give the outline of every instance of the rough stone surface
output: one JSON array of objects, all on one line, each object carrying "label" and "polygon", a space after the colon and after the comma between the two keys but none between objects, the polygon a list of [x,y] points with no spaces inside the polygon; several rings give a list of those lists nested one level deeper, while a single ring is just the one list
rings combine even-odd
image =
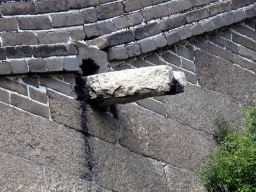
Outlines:
[{"label": "rough stone surface", "polygon": [[2,10],[4,15],[18,15],[35,14],[36,12],[36,10],[35,5],[33,1],[29,2],[16,2],[14,3],[10,2],[2,4]]},{"label": "rough stone surface", "polygon": [[106,19],[112,17],[118,16],[124,14],[123,6],[124,5],[120,2],[117,3],[109,4],[97,7],[96,9],[97,15],[99,20]]},{"label": "rough stone surface", "polygon": [[[193,171],[197,167],[203,163],[203,155],[206,149],[215,150],[214,141],[209,140],[207,134],[194,130],[189,127],[180,124],[173,120],[170,120],[154,113],[148,113],[147,110],[132,104],[127,104],[125,105],[118,105],[118,112],[121,123],[121,127],[120,144],[128,148],[132,151],[139,153],[145,156],[153,158],[166,163]],[[166,97],[172,97],[171,95]]]},{"label": "rough stone surface", "polygon": [[64,43],[68,42],[70,37],[70,33],[68,32],[40,32],[42,33],[37,33],[37,37],[38,37],[39,44],[49,44]]},{"label": "rough stone surface", "polygon": [[[1,105],[0,127],[2,135],[9,135],[9,137],[0,137],[0,143],[1,151],[12,155],[27,159],[36,163],[61,170],[61,171],[76,175],[82,178],[90,179],[88,160],[89,153],[87,148],[86,139],[83,134],[59,124],[43,118],[37,117],[27,113],[21,112],[15,109],[2,104]],[[15,176],[17,176],[23,173],[21,172]],[[8,133],[12,132],[12,134]]]},{"label": "rough stone surface", "polygon": [[185,169],[181,169],[177,167],[174,167],[170,165],[168,165],[164,167],[164,168],[166,175],[168,186],[168,191],[174,192],[179,191],[187,191],[200,192],[204,190],[204,188],[197,186],[196,187],[195,179],[199,178],[198,177],[194,172],[189,171]]},{"label": "rough stone surface", "polygon": [[141,156],[141,155],[134,153],[120,146],[116,146],[93,138],[90,138],[89,142],[92,150],[93,158],[95,159],[93,168],[94,176],[94,180],[101,186],[110,189],[110,190],[123,192],[130,191],[145,191],[149,192],[162,191],[167,191],[167,187],[162,164],[155,160]]},{"label": "rough stone surface", "polygon": [[92,183],[86,180],[82,179],[78,176],[71,175],[54,169],[46,168],[45,173],[46,180],[45,180],[49,191],[65,191],[84,192],[110,192],[112,191],[103,188],[94,183]]},{"label": "rough stone surface", "polygon": [[[147,97],[151,95],[155,95],[176,94],[182,92],[184,88],[185,84],[185,77],[183,73],[173,73],[171,67],[163,66],[159,66],[155,67],[151,67],[114,72],[105,73],[96,75],[88,76],[86,80],[87,80],[87,85],[89,89],[90,98],[95,104],[102,105],[108,105],[120,103],[126,103]],[[177,81],[173,80],[176,79]]]},{"label": "rough stone surface", "polygon": [[42,167],[30,162],[20,158],[16,157],[0,152],[0,158],[1,172],[0,176],[1,184],[1,188],[0,186],[1,191],[28,191],[26,192],[40,191],[44,192],[46,191],[46,187],[44,182],[43,169]]},{"label": "rough stone surface", "polygon": [[120,60],[127,59],[128,57],[128,53],[126,48],[124,47],[115,47],[108,50],[108,59],[111,60]]},{"label": "rough stone surface", "polygon": [[204,52],[200,51],[195,51],[195,65],[197,70],[196,74],[200,85],[205,88],[228,96],[234,99],[239,101],[244,102],[245,96],[249,94],[252,89],[252,85],[256,80],[256,76],[250,72],[242,69],[224,60],[210,55]]},{"label": "rough stone surface", "polygon": [[231,119],[231,120],[235,120],[241,116],[241,112],[240,105],[229,98],[218,93],[210,91],[206,89],[201,89],[200,87],[193,85],[188,85],[186,91],[183,93],[175,96],[169,97],[168,96],[158,97],[154,98],[164,103],[168,114],[168,118],[174,119],[183,125],[191,126],[194,129],[199,130],[205,132],[209,134],[213,134],[216,127],[214,121],[220,114]]},{"label": "rough stone surface", "polygon": [[128,54],[129,57],[133,57],[141,54],[141,49],[139,44],[135,43],[136,44],[127,45],[126,47]]},{"label": "rough stone surface", "polygon": [[33,49],[29,46],[9,46],[5,48],[7,55],[8,58],[18,58],[31,57],[33,53]]},{"label": "rough stone surface", "polygon": [[117,139],[117,126],[116,121],[110,114],[92,108],[88,105],[83,106],[82,104],[75,100],[67,98],[49,90],[48,90],[47,94],[49,97],[49,104],[50,108],[51,116],[53,120],[60,123],[72,128],[88,133],[106,141],[114,143]]}]

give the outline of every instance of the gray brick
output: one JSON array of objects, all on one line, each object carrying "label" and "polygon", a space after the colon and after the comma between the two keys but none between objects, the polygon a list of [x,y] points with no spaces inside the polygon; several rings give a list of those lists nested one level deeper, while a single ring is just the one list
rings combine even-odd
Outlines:
[{"label": "gray brick", "polygon": [[129,27],[129,23],[128,18],[127,16],[121,16],[123,17],[119,17],[113,20],[113,23],[117,31],[118,30],[123,29]]},{"label": "gray brick", "polygon": [[53,56],[66,56],[67,54],[67,49],[65,45],[43,45],[39,46],[35,46],[34,49],[34,57],[41,58]]},{"label": "gray brick", "polygon": [[203,5],[208,4],[212,1],[210,0],[193,0],[193,1],[195,5],[195,6],[199,6]]},{"label": "gray brick", "polygon": [[48,70],[46,63],[44,59],[30,59],[29,61],[28,59],[29,72],[38,73],[47,72]]},{"label": "gray brick", "polygon": [[190,12],[186,14],[185,15],[185,16],[187,23],[190,23],[204,19],[209,17],[209,13],[207,8],[200,8],[202,9],[195,10]]},{"label": "gray brick", "polygon": [[97,26],[100,36],[107,34],[109,34],[116,31],[116,30],[113,23],[110,21],[106,22],[104,22],[97,24]]},{"label": "gray brick", "polygon": [[179,27],[186,24],[186,21],[183,14],[182,15],[178,15],[162,20],[158,22],[159,26],[161,30],[161,31],[165,31]]},{"label": "gray brick", "polygon": [[155,65],[166,65],[166,63],[164,61],[160,60],[159,56],[155,55],[151,55],[143,59],[146,61]]},{"label": "gray brick", "polygon": [[40,16],[36,17],[18,17],[17,19],[19,27],[19,29],[26,30],[37,30],[50,29],[52,28],[52,24],[49,17],[47,16]]},{"label": "gray brick", "polygon": [[182,28],[178,30],[178,35],[179,33],[180,40],[186,39],[192,36],[192,33],[189,27],[182,27]]},{"label": "gray brick", "polygon": [[229,29],[227,30],[221,31],[220,36],[224,37],[224,38],[232,40],[231,39],[231,34],[232,34],[230,30]]},{"label": "gray brick", "polygon": [[240,55],[241,55],[250,59],[254,61],[256,61],[256,52],[241,46],[239,48]]},{"label": "gray brick", "polygon": [[150,6],[154,3],[153,2],[152,0],[140,0],[143,8]]},{"label": "gray brick", "polygon": [[205,51],[209,50],[208,49],[208,42],[204,39],[198,39],[196,40],[190,42],[190,43],[200,48]]},{"label": "gray brick", "polygon": [[203,31],[205,32],[209,32],[214,30],[213,22],[209,20],[207,21],[206,21],[201,24],[202,26]]},{"label": "gray brick", "polygon": [[255,21],[251,20],[247,21],[246,20],[245,25],[246,25],[255,30],[256,29],[256,25]]},{"label": "gray brick", "polygon": [[8,62],[0,62],[0,75],[6,75],[11,74],[11,70],[10,63]]},{"label": "gray brick", "polygon": [[19,32],[17,33],[5,33],[1,34],[1,35],[3,42],[2,41],[3,46],[7,46],[8,45],[12,46],[21,45],[34,45],[38,44],[38,42],[37,38],[35,34],[30,32]]},{"label": "gray brick", "polygon": [[133,68],[129,65],[125,64],[120,64],[122,65],[115,66],[114,69],[115,71],[119,71],[128,69],[132,69]]},{"label": "gray brick", "polygon": [[114,48],[110,48],[108,51],[108,58],[109,62],[111,60],[118,60],[127,59],[128,57],[128,53],[126,48],[124,47],[112,47]]},{"label": "gray brick", "polygon": [[251,62],[244,58],[237,55],[233,55],[235,56],[235,63],[239,65],[244,68],[249,69],[247,70],[251,70],[255,72],[256,72],[256,67],[255,62]]},{"label": "gray brick", "polygon": [[180,40],[179,33],[178,35],[177,31],[173,31],[171,32],[165,34],[167,35],[165,35],[168,45],[171,45],[179,41]]},{"label": "gray brick", "polygon": [[84,8],[92,6],[95,6],[99,4],[99,0],[86,0],[88,1],[80,0],[69,0],[70,8],[73,9],[77,9]]},{"label": "gray brick", "polygon": [[150,67],[154,66],[154,65],[147,62],[143,60],[137,59],[139,60],[134,61],[132,64],[133,66],[137,68],[146,67]]},{"label": "gray brick", "polygon": [[209,42],[208,45],[208,52],[209,52],[215,55],[223,58],[227,60],[227,61],[234,62],[234,55],[230,52],[215,45]]},{"label": "gray brick", "polygon": [[18,2],[12,3],[14,2],[8,3],[6,3],[2,4],[2,7],[3,15],[20,15],[35,14],[36,12],[36,10],[35,5],[33,1],[29,2]]},{"label": "gray brick", "polygon": [[157,49],[157,47],[154,41],[155,40],[149,39],[145,39],[141,41],[140,40],[139,44],[141,47],[141,51],[142,53],[146,53]]},{"label": "gray brick", "polygon": [[10,103],[9,94],[9,93],[3,90],[0,90],[0,101],[4,103],[9,104]]},{"label": "gray brick", "polygon": [[214,28],[215,29],[216,29],[226,26],[226,23],[223,17],[222,16],[218,16],[212,19],[212,20]]},{"label": "gray brick", "polygon": [[225,21],[226,25],[231,25],[231,24],[235,23],[235,17],[233,13],[231,12],[228,13],[223,15],[223,17]]},{"label": "gray brick", "polygon": [[16,19],[12,18],[0,18],[0,29],[1,33],[3,31],[9,31],[7,32],[12,31],[17,31],[17,24]]},{"label": "gray brick", "polygon": [[47,118],[49,118],[49,108],[43,105],[41,105],[28,99],[21,97],[17,95],[11,94],[11,104],[26,111],[30,112],[37,115]]},{"label": "gray brick", "polygon": [[123,5],[123,4],[119,2],[117,3],[109,4],[97,7],[96,10],[97,15],[99,20],[105,19],[117,16],[122,15],[124,14]]},{"label": "gray brick", "polygon": [[0,78],[0,87],[13,91],[26,96],[28,95],[27,91],[27,87],[24,85],[14,81],[4,78]]},{"label": "gray brick", "polygon": [[160,35],[162,36],[155,37],[154,40],[155,43],[158,48],[161,48],[167,46],[167,41],[164,35]]},{"label": "gray brick", "polygon": [[83,29],[81,30],[76,30],[70,31],[70,35],[73,40],[85,40],[86,34],[84,30]]},{"label": "gray brick", "polygon": [[162,3],[169,1],[167,0],[153,0],[153,5],[159,4]]},{"label": "gray brick", "polygon": [[193,5],[192,1],[188,0],[180,0],[178,1],[174,1],[168,4],[168,8],[169,8],[171,13],[174,14],[182,11],[187,10],[193,7]]},{"label": "gray brick", "polygon": [[47,98],[48,100],[46,93],[43,93],[34,89],[30,87],[29,88],[30,98],[37,101],[41,103],[47,104]]},{"label": "gray brick", "polygon": [[215,35],[212,35],[208,37],[209,39],[209,41],[213,42],[213,43],[218,45],[222,47],[225,47],[225,40],[219,36]]},{"label": "gray brick", "polygon": [[139,44],[135,43],[134,44],[128,45],[126,46],[127,52],[129,57],[133,57],[136,56],[141,55],[141,49]]},{"label": "gray brick", "polygon": [[23,77],[22,80],[23,82],[29,85],[39,88],[39,81],[38,77],[33,77],[29,76],[27,77]]},{"label": "gray brick", "polygon": [[29,72],[27,62],[26,60],[12,60],[10,61],[11,69],[13,74],[18,74],[27,73]]},{"label": "gray brick", "polygon": [[198,24],[195,24],[191,26],[190,27],[191,32],[193,36],[199,35],[203,33],[203,29],[202,28],[201,23],[196,23]]},{"label": "gray brick", "polygon": [[48,58],[50,59],[46,59],[46,65],[48,69],[49,72],[59,71],[63,71],[63,62],[61,58]]},{"label": "gray brick", "polygon": [[231,41],[227,40],[226,41],[226,49],[236,54],[239,54],[239,50],[238,45],[237,45]]},{"label": "gray brick", "polygon": [[93,24],[95,25],[89,25],[84,27],[84,30],[86,34],[86,38],[89,39],[91,39],[99,36],[100,35],[97,27],[97,24]]},{"label": "gray brick", "polygon": [[40,84],[40,85],[44,86],[48,88],[50,88],[64,94],[71,96],[75,96],[75,94],[73,90],[72,90],[70,85],[66,83],[49,78],[45,77],[41,77],[39,78]]},{"label": "gray brick", "polygon": [[177,54],[182,56],[192,61],[194,60],[194,52],[184,47],[185,46],[178,45],[177,48]]},{"label": "gray brick", "polygon": [[75,85],[76,85],[76,79],[74,75],[69,75],[71,76],[66,76],[64,77],[64,81],[70,84]]},{"label": "gray brick", "polygon": [[256,43],[247,38],[246,38],[235,33],[232,33],[232,39],[233,41],[246,47],[255,51],[256,51]]},{"label": "gray brick", "polygon": [[142,14],[143,17],[146,21],[154,19],[164,17],[162,16],[166,16],[170,14],[168,7],[165,5],[161,5],[159,6],[158,6],[147,9],[142,10],[141,14]]},{"label": "gray brick", "polygon": [[79,51],[77,45],[74,43],[68,43],[66,46],[67,50],[67,54],[70,55],[78,55],[79,53]]},{"label": "gray brick", "polygon": [[138,28],[134,29],[134,38],[137,40],[143,39],[157,34],[161,32],[157,23],[151,23],[151,24]]},{"label": "gray brick", "polygon": [[167,114],[164,104],[156,100],[149,98],[145,98],[147,99],[140,100],[136,102],[136,103],[145,108],[150,110],[151,111],[155,112],[165,117],[167,116]]},{"label": "gray brick", "polygon": [[143,8],[142,7],[142,5],[140,0],[126,0],[123,2],[124,6],[125,12],[129,12]]},{"label": "gray brick", "polygon": [[231,5],[229,1],[225,1],[223,2],[222,2],[215,4],[210,5],[207,7],[209,12],[209,16],[212,16],[220,13],[227,12],[231,10]]},{"label": "gray brick", "polygon": [[7,54],[7,58],[18,58],[31,57],[33,53],[33,50],[31,46],[16,46],[14,47],[10,46],[5,48]]},{"label": "gray brick", "polygon": [[49,44],[64,43],[68,42],[70,37],[70,33],[68,32],[40,32],[42,33],[37,33],[38,40],[39,44]]},{"label": "gray brick", "polygon": [[252,3],[254,3],[254,0],[242,0],[244,1],[238,0],[231,0],[232,9],[237,9],[243,7]]},{"label": "gray brick", "polygon": [[6,52],[4,48],[0,48],[0,60],[5,60],[6,58]]},{"label": "gray brick", "polygon": [[242,25],[240,25],[232,29],[234,30],[241,34],[242,34],[255,40],[256,40],[256,34],[254,30],[250,29],[249,28]]},{"label": "gray brick", "polygon": [[36,6],[36,10],[38,14],[47,13],[58,12],[63,11],[67,11],[69,9],[69,5],[68,0],[40,0],[35,2]]},{"label": "gray brick", "polygon": [[195,67],[194,62],[190,61],[186,59],[183,59],[182,57],[182,68],[183,68],[190,71],[195,72],[196,71]]},{"label": "gray brick", "polygon": [[127,15],[128,21],[130,26],[133,26],[139,24],[143,21],[143,18],[140,12],[137,12]]},{"label": "gray brick", "polygon": [[235,22],[239,22],[245,19],[246,17],[244,10],[240,10],[235,12],[234,11]]},{"label": "gray brick", "polygon": [[65,71],[77,71],[81,70],[80,66],[79,65],[79,61],[76,57],[74,58],[63,58],[63,67]]},{"label": "gray brick", "polygon": [[194,84],[197,84],[197,79],[196,75],[187,71],[183,70],[177,70],[180,71],[184,72],[186,79],[186,81],[190,82]]},{"label": "gray brick", "polygon": [[97,20],[97,16],[95,10],[96,9],[89,9],[81,11],[81,14],[84,20],[84,23],[89,23],[96,22]]},{"label": "gray brick", "polygon": [[166,61],[179,67],[181,66],[181,61],[180,57],[179,57],[171,52],[169,51],[166,52],[162,54],[162,58]]},{"label": "gray brick", "polygon": [[107,46],[112,46],[128,43],[134,41],[133,33],[130,31],[124,31],[122,32],[116,33],[107,37]]},{"label": "gray brick", "polygon": [[53,27],[57,28],[58,27],[66,27],[71,26],[82,25],[84,24],[84,20],[80,12],[76,12],[78,13],[71,13],[61,14],[51,15],[52,21],[52,23]]}]

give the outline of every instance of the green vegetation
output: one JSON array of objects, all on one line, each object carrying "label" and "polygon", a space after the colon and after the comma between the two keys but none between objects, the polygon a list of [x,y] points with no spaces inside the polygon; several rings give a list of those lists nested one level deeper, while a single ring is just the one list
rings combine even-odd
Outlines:
[{"label": "green vegetation", "polygon": [[200,174],[199,181],[205,188],[209,192],[251,192],[256,191],[256,105],[254,101],[255,97],[251,97],[251,101],[247,105],[243,107],[243,113],[244,117],[243,119],[244,125],[241,131],[233,131],[229,122],[225,119],[221,118],[216,121],[216,125],[220,129],[215,133],[214,138],[218,143],[219,147],[215,153],[207,152],[205,156],[206,161],[203,169]]}]

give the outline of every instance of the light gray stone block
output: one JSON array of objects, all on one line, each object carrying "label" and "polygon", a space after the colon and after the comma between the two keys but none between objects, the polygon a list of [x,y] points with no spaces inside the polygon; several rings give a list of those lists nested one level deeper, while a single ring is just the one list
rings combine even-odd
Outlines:
[{"label": "light gray stone block", "polygon": [[86,85],[88,88],[88,93],[90,97],[89,101],[96,105],[102,106],[111,105],[119,103],[127,103],[141,99],[151,96],[158,95],[168,95],[180,93],[184,91],[184,87],[186,84],[185,75],[181,72],[173,72],[171,67],[165,66],[159,66],[155,67],[151,67],[135,69],[131,69],[123,71],[112,72],[100,74],[89,76],[86,79]]}]

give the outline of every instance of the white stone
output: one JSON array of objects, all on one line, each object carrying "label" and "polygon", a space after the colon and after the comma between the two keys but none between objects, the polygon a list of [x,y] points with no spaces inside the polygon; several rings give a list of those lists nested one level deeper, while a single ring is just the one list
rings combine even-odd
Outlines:
[{"label": "white stone", "polygon": [[103,106],[116,104],[121,103],[127,103],[153,96],[167,95],[180,93],[184,91],[184,87],[186,84],[185,76],[183,72],[173,72],[172,67],[168,66],[156,66],[154,67],[148,67],[135,69],[131,69],[120,71],[105,73],[89,76],[87,78],[87,85],[90,97],[90,99],[94,104]]}]

